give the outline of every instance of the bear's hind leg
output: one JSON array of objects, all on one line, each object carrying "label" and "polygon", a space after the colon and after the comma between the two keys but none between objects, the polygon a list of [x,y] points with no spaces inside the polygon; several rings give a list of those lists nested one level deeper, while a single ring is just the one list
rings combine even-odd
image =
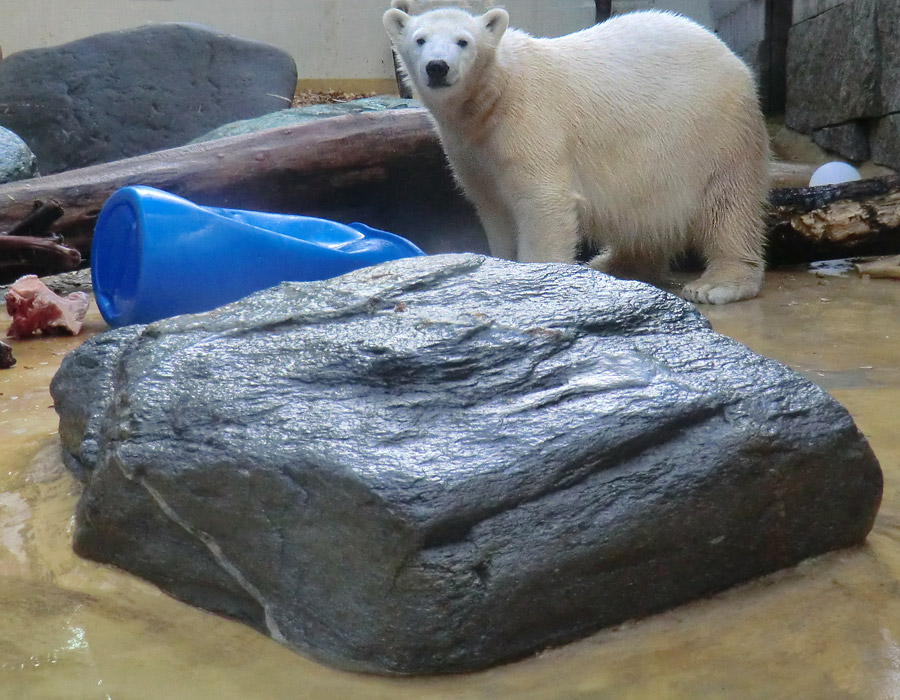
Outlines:
[{"label": "bear's hind leg", "polygon": [[752,298],[758,295],[764,278],[763,241],[763,225],[760,205],[753,202],[744,202],[742,206],[722,206],[709,210],[701,216],[700,237],[695,242],[706,263],[706,270],[700,278],[683,286],[683,296],[690,301],[711,304],[723,304]]},{"label": "bear's hind leg", "polygon": [[664,280],[669,270],[669,257],[663,253],[646,251],[640,255],[623,249],[610,247],[603,252],[593,257],[588,263],[589,267],[621,279],[634,280],[652,283],[658,283]]}]

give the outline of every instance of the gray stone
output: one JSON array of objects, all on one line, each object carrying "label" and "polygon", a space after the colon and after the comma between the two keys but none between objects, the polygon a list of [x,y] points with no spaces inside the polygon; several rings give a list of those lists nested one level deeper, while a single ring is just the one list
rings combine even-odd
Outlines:
[{"label": "gray stone", "polygon": [[871,151],[871,157],[874,162],[887,166],[896,170],[900,170],[900,114],[892,114],[878,120],[870,135]]},{"label": "gray stone", "polygon": [[14,133],[0,126],[0,184],[31,178],[38,174],[37,169],[36,157],[23,140]]},{"label": "gray stone", "polygon": [[857,121],[832,127],[827,127],[813,131],[813,139],[815,143],[824,148],[837,153],[848,159],[858,161],[866,161],[871,157],[868,131],[863,123]]},{"label": "gray stone", "polygon": [[793,22],[796,24],[815,17],[838,6],[846,4],[849,0],[793,0],[793,4],[792,8],[793,14]]},{"label": "gray stone", "polygon": [[343,668],[389,673],[464,672],[516,658],[710,593],[827,551],[863,542],[873,523],[882,492],[882,474],[873,453],[843,407],[803,377],[714,332],[692,305],[647,285],[617,280],[585,268],[552,264],[516,264],[470,254],[399,260],[323,282],[281,285],[215,311],[117,330],[93,338],[67,357],[51,385],[67,462],[84,482],[74,539],[77,553],[134,572],[195,605],[240,619],[305,654]]},{"label": "gray stone", "polygon": [[884,113],[900,112],[900,51],[896,50],[900,42],[900,4],[895,0],[882,0],[879,5],[877,26],[881,51],[881,99]]},{"label": "gray stone", "polygon": [[0,124],[19,134],[37,155],[39,166],[44,174],[110,161],[183,144],[223,124],[275,111],[290,103],[296,84],[296,67],[290,55],[275,47],[222,34],[195,24],[155,24],[127,30],[100,34],[57,47],[24,51],[8,56],[0,64]]},{"label": "gray stone", "polygon": [[856,0],[850,3],[837,7],[793,27],[790,32],[788,46],[786,123],[791,128],[808,134],[817,128],[842,124],[853,120],[876,117],[882,115],[880,51],[876,23],[878,0]]},{"label": "gray stone", "polygon": [[378,96],[341,103],[320,104],[281,110],[253,119],[240,121],[224,125],[194,140],[193,144],[215,139],[257,132],[262,130],[295,125],[326,118],[377,111],[421,107],[421,103],[416,100],[399,98],[390,96]]}]

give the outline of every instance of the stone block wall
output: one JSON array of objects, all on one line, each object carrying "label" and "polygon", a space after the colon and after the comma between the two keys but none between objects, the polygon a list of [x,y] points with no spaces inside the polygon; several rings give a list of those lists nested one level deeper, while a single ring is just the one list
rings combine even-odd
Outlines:
[{"label": "stone block wall", "polygon": [[793,23],[788,40],[786,123],[791,128],[810,135],[821,146],[855,161],[870,160],[900,170],[900,21],[900,3],[895,0],[794,0]]}]

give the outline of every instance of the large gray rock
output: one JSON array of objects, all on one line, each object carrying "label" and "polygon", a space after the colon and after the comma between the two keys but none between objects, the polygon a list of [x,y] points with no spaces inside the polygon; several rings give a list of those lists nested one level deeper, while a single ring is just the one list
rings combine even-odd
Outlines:
[{"label": "large gray rock", "polygon": [[838,125],[853,120],[883,115],[880,83],[882,52],[877,32],[878,0],[855,0],[818,15],[793,27],[790,32],[788,46],[786,123],[791,128],[808,134],[815,128]]},{"label": "large gray rock", "polygon": [[52,48],[29,50],[10,55],[0,62],[0,124],[19,134],[36,154],[43,174],[124,158],[182,144],[223,124],[260,115],[284,108],[294,93],[297,78],[295,62],[287,52],[265,44],[229,36],[198,25],[184,24],[159,24],[101,34]]},{"label": "large gray rock", "polygon": [[0,126],[0,184],[31,178],[38,174],[35,155],[23,140],[14,133]]},{"label": "large gray rock", "polygon": [[883,486],[879,463],[844,408],[808,380],[714,332],[692,306],[655,288],[567,265],[525,265],[461,254],[396,261],[323,282],[282,285],[213,312],[113,331],[94,338],[66,358],[52,385],[67,462],[84,482],[73,545],[80,554],[137,573],[194,605],[234,617],[317,659],[349,669],[394,673],[463,671],[492,665],[696,598],[829,550],[861,543],[872,526]]}]

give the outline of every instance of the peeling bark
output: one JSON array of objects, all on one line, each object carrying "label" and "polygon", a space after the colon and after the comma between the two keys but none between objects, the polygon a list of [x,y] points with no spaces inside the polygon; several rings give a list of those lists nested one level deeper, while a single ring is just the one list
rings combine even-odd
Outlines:
[{"label": "peeling bark", "polygon": [[890,254],[900,252],[900,176],[891,176],[836,185],[808,188],[785,188],[773,190],[770,197],[771,205],[768,236],[770,261],[780,264],[852,256]]}]

